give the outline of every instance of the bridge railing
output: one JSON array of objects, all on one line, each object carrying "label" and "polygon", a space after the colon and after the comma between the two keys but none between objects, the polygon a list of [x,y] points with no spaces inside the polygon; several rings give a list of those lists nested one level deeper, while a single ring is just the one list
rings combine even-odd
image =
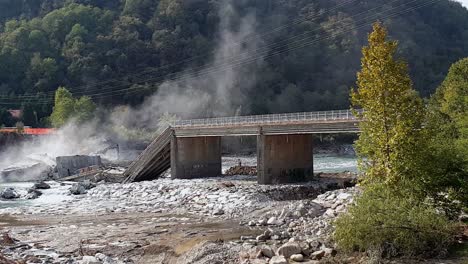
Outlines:
[{"label": "bridge railing", "polygon": [[263,115],[243,116],[201,119],[183,120],[176,121],[173,125],[175,127],[204,126],[215,126],[238,125],[285,123],[290,123],[308,121],[323,121],[346,120],[357,120],[357,119],[350,110],[337,110],[333,111],[308,112],[296,113],[274,114]]}]

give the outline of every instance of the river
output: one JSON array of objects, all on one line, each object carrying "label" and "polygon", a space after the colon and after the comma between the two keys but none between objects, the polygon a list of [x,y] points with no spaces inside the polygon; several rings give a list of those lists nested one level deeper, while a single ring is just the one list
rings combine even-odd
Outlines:
[{"label": "river", "polygon": [[[36,206],[43,204],[59,203],[64,200],[71,199],[71,198],[68,194],[69,185],[63,186],[56,182],[48,182],[53,187],[48,190],[41,190],[44,194],[36,200],[26,200],[22,199],[14,200],[0,200],[0,208],[4,208],[20,206]],[[336,172],[342,172],[347,171],[356,172],[357,168],[355,156],[328,155],[322,154],[316,154],[314,157],[314,172],[327,172],[331,173]],[[238,165],[239,159],[243,165],[250,166],[256,166],[256,156],[227,156],[222,158],[222,168],[224,172],[231,167]],[[0,190],[4,188],[11,187],[23,194],[27,193],[27,189],[32,187],[34,183],[26,182],[22,182],[20,183],[0,183]]]}]

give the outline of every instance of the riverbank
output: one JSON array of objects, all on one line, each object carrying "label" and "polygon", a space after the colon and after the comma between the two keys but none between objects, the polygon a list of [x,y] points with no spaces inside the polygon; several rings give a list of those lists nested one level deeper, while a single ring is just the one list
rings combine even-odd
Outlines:
[{"label": "riverbank", "polygon": [[[359,192],[359,187],[347,187],[352,184],[354,175],[349,173],[329,174],[322,173],[315,181],[303,184],[263,186],[256,184],[256,178],[251,176],[235,176],[193,180],[180,180],[160,179],[148,182],[121,184],[109,184],[103,183],[83,194],[39,206],[26,205],[13,208],[0,209],[0,233],[7,233],[11,244],[7,244],[0,238],[0,254],[10,259],[18,259],[31,263],[170,263],[190,264],[237,263],[276,264],[283,263],[367,263],[368,259],[364,254],[347,255],[337,251],[331,237],[334,219],[345,211]],[[425,259],[424,263],[464,263],[446,259],[429,261]],[[51,183],[52,189],[64,190],[72,185]],[[388,263],[423,263],[416,260],[406,261],[396,261]]]},{"label": "riverbank", "polygon": [[[208,243],[205,248],[217,248],[215,255],[208,253],[200,259],[209,259],[215,256],[219,257],[227,252],[221,248],[229,248],[231,263],[240,263],[239,254],[245,251],[245,247],[256,246],[267,241],[257,240],[258,235],[264,235],[265,230],[272,230],[268,240],[280,244],[295,236],[300,236],[302,232],[291,230],[291,234],[284,236],[292,220],[313,219],[327,211],[323,206],[313,201],[321,193],[350,184],[350,179],[329,173],[311,183],[270,186],[261,186],[256,183],[256,178],[249,176],[238,176],[191,180],[179,180],[161,179],[149,182],[122,184],[100,184],[85,195],[71,196],[67,199],[38,205],[27,205],[1,209],[0,229],[25,244],[12,250],[3,250],[3,254],[12,258],[32,259],[41,263],[89,263],[83,260],[83,255],[96,258],[96,254],[100,253],[110,258],[116,263],[213,263],[193,260],[192,250]],[[63,190],[71,185],[51,184],[53,189]],[[307,211],[300,217],[294,217],[294,213]],[[162,262],[150,262],[159,258]],[[296,226],[301,226],[303,222],[297,222]],[[146,257],[149,262],[142,262]]]}]

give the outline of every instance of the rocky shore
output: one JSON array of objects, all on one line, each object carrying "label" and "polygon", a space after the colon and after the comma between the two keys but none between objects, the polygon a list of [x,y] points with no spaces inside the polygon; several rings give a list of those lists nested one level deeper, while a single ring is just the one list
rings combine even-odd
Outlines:
[{"label": "rocky shore", "polygon": [[[0,219],[0,229],[11,237],[19,240],[11,245],[3,246],[0,253],[10,259],[22,259],[29,263],[218,263],[213,261],[219,260],[223,263],[286,263],[318,261],[323,258],[333,257],[336,252],[329,238],[332,231],[331,223],[336,216],[346,210],[346,206],[352,202],[357,189],[351,186],[352,176],[327,174],[310,183],[266,186],[258,185],[253,176],[236,176],[191,180],[181,180],[161,179],[149,182],[122,184],[101,183],[91,187],[79,195],[72,195],[69,189],[78,188],[71,183],[50,183],[51,189],[45,190],[41,199],[46,198],[49,191],[67,198],[53,202],[34,204],[0,209],[2,219],[12,219],[3,223]],[[144,258],[161,259],[156,262],[141,262]],[[187,246],[180,246],[192,240]]]}]

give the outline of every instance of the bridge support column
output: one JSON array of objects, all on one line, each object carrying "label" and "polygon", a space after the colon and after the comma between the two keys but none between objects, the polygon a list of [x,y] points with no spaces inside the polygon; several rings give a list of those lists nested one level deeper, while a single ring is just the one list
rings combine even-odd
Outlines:
[{"label": "bridge support column", "polygon": [[259,135],[257,138],[257,175],[259,184],[271,184],[286,183],[303,182],[311,180],[313,176],[313,136],[308,134],[303,134],[299,135]]},{"label": "bridge support column", "polygon": [[177,138],[174,136],[171,140],[171,177],[174,179],[186,179],[212,177],[216,177],[222,175],[221,166],[221,137],[203,137],[181,138]]}]

